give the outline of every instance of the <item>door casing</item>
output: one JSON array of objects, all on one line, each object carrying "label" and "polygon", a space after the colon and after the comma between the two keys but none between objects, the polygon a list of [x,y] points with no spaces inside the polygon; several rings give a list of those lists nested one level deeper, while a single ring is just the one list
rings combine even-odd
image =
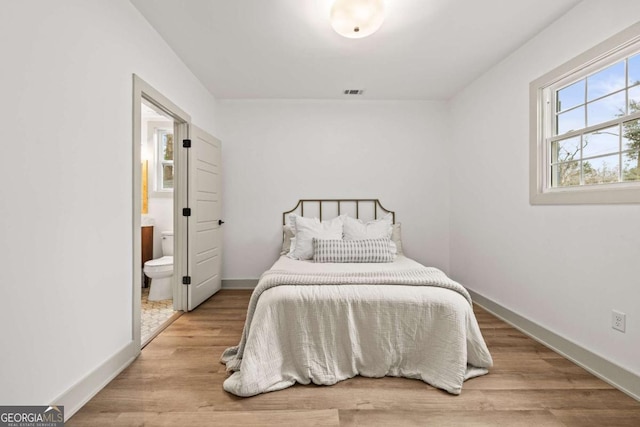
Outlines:
[{"label": "door casing", "polygon": [[132,339],[139,355],[141,344],[141,286],[142,268],[140,264],[141,242],[141,201],[142,197],[141,184],[141,104],[143,99],[147,100],[166,113],[174,120],[174,142],[176,146],[174,150],[174,192],[173,196],[174,222],[174,287],[173,292],[174,310],[187,311],[187,288],[181,284],[181,277],[186,274],[187,264],[186,259],[187,241],[186,218],[182,216],[182,207],[187,205],[188,198],[187,185],[187,157],[181,149],[182,140],[189,138],[191,119],[189,115],[137,75],[133,74],[133,135],[132,160],[133,187],[132,214],[132,240],[133,244],[132,263],[133,278],[132,303]]}]

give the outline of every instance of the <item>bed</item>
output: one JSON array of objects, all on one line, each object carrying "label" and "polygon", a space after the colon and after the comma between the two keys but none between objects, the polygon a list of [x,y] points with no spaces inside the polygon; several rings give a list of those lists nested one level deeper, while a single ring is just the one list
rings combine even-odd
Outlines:
[{"label": "bed", "polygon": [[[226,349],[221,358],[231,374],[222,385],[226,391],[238,396],[246,397],[287,388],[296,383],[330,385],[357,375],[372,377],[394,376],[418,379],[454,395],[460,394],[464,380],[489,373],[492,361],[473,312],[471,299],[466,289],[435,268],[427,267],[403,255],[397,238],[391,262],[319,262],[290,258],[296,247],[282,254],[272,267],[262,275],[251,297],[240,345]],[[395,213],[384,208],[377,199],[331,199],[327,200],[300,200],[295,209],[283,213],[285,228],[289,217],[305,217],[305,203],[319,203],[315,212],[318,223],[327,215],[327,204],[333,204],[334,218],[343,218],[348,206],[356,205],[349,216],[373,228],[388,220],[395,225]],[[323,244],[360,245],[368,240],[344,241],[313,238],[316,261]],[[361,220],[363,204],[373,203],[372,220],[366,223]],[[347,240],[347,227],[339,232]],[[384,220],[378,218],[380,210],[384,213]],[[304,237],[300,226],[297,237]]]}]

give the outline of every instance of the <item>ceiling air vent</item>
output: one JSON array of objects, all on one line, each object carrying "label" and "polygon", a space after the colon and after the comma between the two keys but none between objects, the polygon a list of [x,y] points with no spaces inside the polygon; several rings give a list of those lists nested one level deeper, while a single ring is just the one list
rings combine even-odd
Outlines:
[{"label": "ceiling air vent", "polygon": [[364,93],[364,89],[347,89],[343,91],[345,95],[361,95]]}]

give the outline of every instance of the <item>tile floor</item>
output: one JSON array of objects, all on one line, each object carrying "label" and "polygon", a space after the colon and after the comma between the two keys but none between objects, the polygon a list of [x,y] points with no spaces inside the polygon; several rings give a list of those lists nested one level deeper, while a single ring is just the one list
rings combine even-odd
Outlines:
[{"label": "tile floor", "polygon": [[143,347],[145,345],[161,330],[168,325],[164,324],[175,315],[173,314],[179,315],[180,312],[173,311],[173,300],[171,299],[156,301],[148,301],[149,287],[142,289],[141,320],[141,342]]}]

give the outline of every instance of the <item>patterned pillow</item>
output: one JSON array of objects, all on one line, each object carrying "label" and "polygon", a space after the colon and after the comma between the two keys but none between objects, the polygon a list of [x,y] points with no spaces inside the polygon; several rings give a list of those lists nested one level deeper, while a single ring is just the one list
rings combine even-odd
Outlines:
[{"label": "patterned pillow", "polygon": [[313,238],[313,261],[319,263],[384,263],[393,261],[393,254],[391,248],[391,240],[387,238],[356,240],[351,240],[323,239]]}]

